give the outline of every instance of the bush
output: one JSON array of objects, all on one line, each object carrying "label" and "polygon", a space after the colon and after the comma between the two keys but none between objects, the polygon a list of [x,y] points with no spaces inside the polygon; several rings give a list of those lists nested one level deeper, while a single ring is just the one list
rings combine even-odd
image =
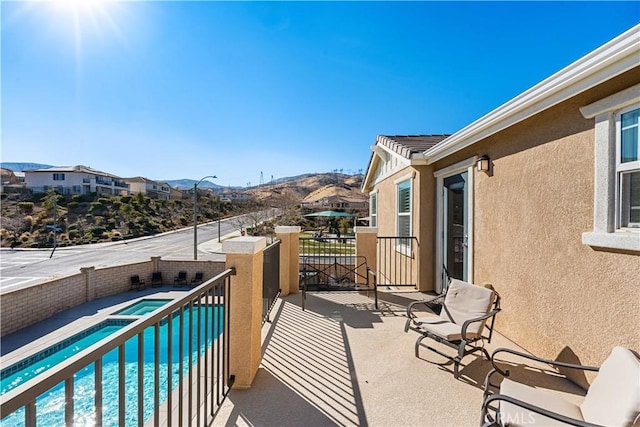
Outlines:
[{"label": "bush", "polygon": [[25,214],[30,214],[33,212],[34,204],[33,202],[20,202],[16,205],[20,211]]}]

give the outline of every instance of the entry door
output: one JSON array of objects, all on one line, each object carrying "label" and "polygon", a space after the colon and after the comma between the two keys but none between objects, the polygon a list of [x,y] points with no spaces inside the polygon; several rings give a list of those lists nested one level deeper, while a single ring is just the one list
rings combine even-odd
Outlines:
[{"label": "entry door", "polygon": [[468,171],[444,178],[443,183],[443,201],[442,206],[444,210],[443,215],[443,263],[448,277],[468,281],[469,243],[469,226],[468,191]]}]

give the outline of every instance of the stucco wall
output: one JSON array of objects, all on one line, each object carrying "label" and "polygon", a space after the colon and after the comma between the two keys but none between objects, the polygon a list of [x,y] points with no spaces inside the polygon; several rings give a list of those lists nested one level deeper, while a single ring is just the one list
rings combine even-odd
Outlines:
[{"label": "stucco wall", "polygon": [[413,250],[408,259],[401,253],[389,248],[387,243],[381,243],[386,246],[383,252],[394,258],[390,260],[378,260],[378,280],[382,283],[387,283],[384,277],[394,280],[399,280],[404,284],[415,282],[420,290],[425,291],[433,290],[434,267],[433,258],[434,243],[433,239],[434,225],[432,220],[435,211],[434,204],[434,195],[435,187],[433,175],[433,168],[429,166],[406,167],[378,183],[373,188],[378,191],[378,236],[397,236],[396,222],[397,188],[396,180],[412,176],[412,234],[417,238],[413,245]]},{"label": "stucco wall", "polygon": [[621,77],[584,95],[577,97],[495,135],[435,165],[437,169],[474,155],[489,154],[493,165],[491,173],[475,172],[474,233],[474,283],[493,283],[503,298],[503,312],[498,316],[497,329],[518,344],[537,355],[599,366],[616,344],[640,350],[640,254],[600,250],[582,244],[581,234],[592,229],[593,218],[594,146],[594,122],[583,118],[577,108],[638,82],[638,72]]}]

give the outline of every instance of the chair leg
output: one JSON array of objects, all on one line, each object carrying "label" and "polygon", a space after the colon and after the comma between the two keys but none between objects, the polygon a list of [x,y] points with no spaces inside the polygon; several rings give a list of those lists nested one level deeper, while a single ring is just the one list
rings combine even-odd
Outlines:
[{"label": "chair leg", "polygon": [[424,335],[422,335],[417,338],[415,345],[415,357],[418,358],[419,356],[419,349],[421,342],[426,336]]}]

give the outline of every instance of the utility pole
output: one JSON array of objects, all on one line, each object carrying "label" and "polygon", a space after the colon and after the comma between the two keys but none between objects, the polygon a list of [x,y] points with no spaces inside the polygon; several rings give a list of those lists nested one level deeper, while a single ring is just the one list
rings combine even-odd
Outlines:
[{"label": "utility pole", "polygon": [[47,228],[52,229],[54,233],[53,240],[53,248],[50,256],[51,259],[56,249],[57,239],[57,232],[61,230],[61,228],[57,227],[57,194],[54,192],[51,196],[53,199],[53,225],[49,226],[47,226]]}]

